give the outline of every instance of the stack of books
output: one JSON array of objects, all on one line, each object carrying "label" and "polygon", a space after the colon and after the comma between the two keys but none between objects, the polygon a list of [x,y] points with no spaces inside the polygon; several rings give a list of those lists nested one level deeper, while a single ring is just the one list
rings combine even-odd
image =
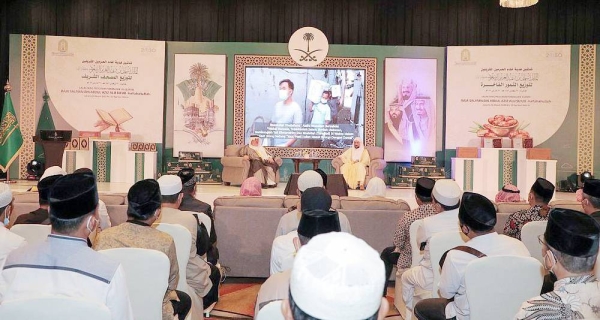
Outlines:
[{"label": "stack of books", "polygon": [[176,174],[183,168],[193,168],[198,182],[198,184],[222,184],[222,177],[219,169],[213,170],[212,162],[203,160],[201,152],[186,152],[180,151],[178,161],[171,161],[167,162],[167,174]]},{"label": "stack of books", "polygon": [[397,166],[397,175],[391,178],[390,184],[391,188],[414,188],[416,185],[416,180],[421,177],[428,177],[434,179],[441,179],[445,178],[445,168],[441,167],[437,167],[435,157],[415,156],[411,156],[411,162],[410,166],[402,165]]}]

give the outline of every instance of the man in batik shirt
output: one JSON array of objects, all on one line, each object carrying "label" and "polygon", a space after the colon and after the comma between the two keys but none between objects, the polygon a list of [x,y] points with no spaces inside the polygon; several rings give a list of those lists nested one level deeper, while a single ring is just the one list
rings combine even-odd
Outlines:
[{"label": "man in batik shirt", "polygon": [[553,209],[549,216],[548,222],[544,236],[540,238],[544,260],[543,264],[546,269],[555,274],[558,280],[554,285],[554,290],[537,297],[530,299],[523,303],[515,319],[600,319],[600,284],[594,275],[593,271],[599,247],[599,239],[600,227],[592,217],[574,210],[564,209]]},{"label": "man in batik shirt", "polygon": [[548,218],[548,213],[551,209],[548,205],[553,196],[555,188],[554,185],[547,180],[539,177],[532,186],[528,196],[528,202],[531,206],[529,209],[518,211],[510,215],[504,227],[504,234],[514,238],[521,239],[521,228],[527,223],[533,221],[546,221]]}]

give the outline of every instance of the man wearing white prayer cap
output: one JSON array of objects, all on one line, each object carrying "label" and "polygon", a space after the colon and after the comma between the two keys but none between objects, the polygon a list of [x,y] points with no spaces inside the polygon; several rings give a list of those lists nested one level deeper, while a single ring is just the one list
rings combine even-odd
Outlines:
[{"label": "man wearing white prayer cap", "polygon": [[424,255],[419,265],[411,268],[404,272],[401,277],[402,287],[402,295],[404,303],[409,310],[413,310],[413,298],[416,287],[426,290],[431,290],[433,283],[433,274],[432,263],[430,259],[430,252],[429,241],[433,235],[441,232],[452,231],[460,232],[458,213],[462,192],[456,181],[449,179],[441,179],[437,180],[431,193],[434,209],[437,213],[434,215],[423,219],[423,223],[417,232],[417,242],[422,248],[424,242]]},{"label": "man wearing white prayer cap", "polygon": [[0,183],[0,271],[4,263],[4,262],[9,253],[15,249],[26,244],[26,242],[24,238],[9,231],[6,227],[8,223],[9,217],[13,209],[13,197],[12,192],[8,185]]},{"label": "man wearing white prayer cap", "polygon": [[282,303],[282,312],[286,320],[298,320],[310,317],[315,319],[366,320],[384,319],[389,309],[389,305],[386,299],[380,296],[385,283],[385,268],[377,252],[362,240],[344,232],[332,232],[316,236],[300,249],[295,259],[290,281],[289,298]]},{"label": "man wearing white prayer cap", "polygon": [[38,224],[49,225],[50,223],[48,210],[49,206],[48,201],[48,197],[51,186],[61,177],[67,174],[65,170],[58,166],[53,166],[46,169],[37,184],[39,208],[31,212],[21,215],[14,221],[13,225],[20,224]]},{"label": "man wearing white prayer cap", "polygon": [[202,319],[203,309],[203,297],[207,295],[213,286],[209,278],[211,269],[207,262],[197,255],[197,249],[196,245],[197,237],[197,228],[198,224],[193,212],[179,210],[180,205],[183,197],[181,178],[175,175],[164,175],[157,179],[161,194],[161,210],[162,214],[156,223],[160,223],[179,224],[188,229],[192,236],[192,243],[190,249],[190,255],[186,270],[186,279],[189,286],[192,290],[188,293],[192,300],[192,320]]}]

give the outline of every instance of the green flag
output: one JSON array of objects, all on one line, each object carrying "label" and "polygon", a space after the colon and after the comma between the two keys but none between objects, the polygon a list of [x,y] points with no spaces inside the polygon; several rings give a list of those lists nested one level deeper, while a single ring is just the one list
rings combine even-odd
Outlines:
[{"label": "green flag", "polygon": [[[36,131],[36,135],[39,136],[41,130],[55,130],[55,127],[48,103],[49,99],[48,93],[46,91],[43,96],[44,102],[37,125]],[[36,144],[35,149],[35,154],[34,159],[44,162],[45,155],[41,144]]]},{"label": "green flag", "polygon": [[23,144],[23,138],[19,127],[18,122],[10,96],[10,91],[5,94],[4,104],[0,124],[0,170],[7,172],[8,168],[18,155]]}]

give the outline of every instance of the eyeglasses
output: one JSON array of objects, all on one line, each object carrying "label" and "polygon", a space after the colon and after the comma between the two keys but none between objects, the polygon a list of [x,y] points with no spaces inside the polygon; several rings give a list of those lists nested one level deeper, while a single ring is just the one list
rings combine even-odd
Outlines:
[{"label": "eyeglasses", "polygon": [[539,235],[538,238],[539,243],[543,246],[547,246],[546,242],[544,240],[543,235]]}]

